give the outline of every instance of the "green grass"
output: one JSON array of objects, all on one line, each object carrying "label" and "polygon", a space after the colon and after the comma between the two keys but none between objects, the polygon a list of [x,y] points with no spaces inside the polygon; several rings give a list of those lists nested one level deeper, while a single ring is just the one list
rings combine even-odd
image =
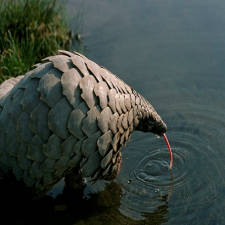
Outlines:
[{"label": "green grass", "polygon": [[58,49],[69,49],[71,41],[71,34],[65,19],[65,15],[63,7],[56,2],[56,0],[1,0],[0,9],[0,82],[12,76],[17,76],[29,71],[32,65],[38,62],[43,58],[56,53]]}]

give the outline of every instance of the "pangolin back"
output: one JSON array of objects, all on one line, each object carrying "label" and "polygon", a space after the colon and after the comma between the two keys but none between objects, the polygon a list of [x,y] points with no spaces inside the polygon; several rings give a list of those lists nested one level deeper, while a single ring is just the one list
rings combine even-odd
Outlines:
[{"label": "pangolin back", "polygon": [[0,169],[6,173],[13,173],[17,180],[24,182],[26,186],[33,188],[37,192],[44,192],[48,190],[63,177],[75,168],[79,168],[82,177],[113,179],[118,175],[121,164],[121,148],[127,141],[131,133],[138,125],[141,118],[147,118],[153,114],[157,120],[161,119],[149,102],[123,81],[104,68],[98,65],[81,54],[64,51],[60,51],[59,55],[49,57],[43,60],[43,63],[37,64],[35,69],[22,76],[5,81],[0,87]]}]

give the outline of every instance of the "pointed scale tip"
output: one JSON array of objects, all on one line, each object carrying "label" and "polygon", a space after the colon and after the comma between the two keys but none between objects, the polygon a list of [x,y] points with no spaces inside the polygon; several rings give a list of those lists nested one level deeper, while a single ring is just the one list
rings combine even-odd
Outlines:
[{"label": "pointed scale tip", "polygon": [[169,169],[172,169],[173,163],[173,156],[171,148],[169,142],[165,133],[162,134],[164,135],[162,135],[165,141],[168,148],[169,153],[170,157],[170,162]]}]

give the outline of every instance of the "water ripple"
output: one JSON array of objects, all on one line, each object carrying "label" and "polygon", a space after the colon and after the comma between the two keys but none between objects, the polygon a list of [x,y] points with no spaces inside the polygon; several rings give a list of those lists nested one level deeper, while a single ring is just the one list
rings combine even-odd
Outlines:
[{"label": "water ripple", "polygon": [[166,148],[164,149],[158,149],[154,151],[151,151],[151,154],[143,158],[133,172],[134,175],[139,181],[151,186],[160,188],[163,187],[168,187],[172,185],[178,185],[184,181],[187,174],[188,173],[184,170],[181,169],[186,166],[185,165],[187,160],[186,155],[188,155],[184,152],[179,151],[179,149],[173,149],[173,151],[174,163],[173,168],[170,172],[169,167],[169,165],[167,149]]},{"label": "water ripple", "polygon": [[[122,170],[119,182],[123,184],[123,195],[121,201],[121,210],[125,215],[136,218],[140,218],[147,213],[155,211],[162,204],[168,206],[173,207],[174,211],[193,209],[196,207],[211,207],[212,203],[219,199],[220,195],[218,191],[224,176],[224,169],[223,160],[218,160],[224,156],[224,152],[223,147],[225,143],[225,136],[224,132],[225,122],[225,118],[224,113],[219,110],[215,112],[207,107],[193,105],[189,108],[184,106],[182,113],[171,113],[179,111],[176,107],[165,116],[169,129],[167,135],[173,151],[174,161],[172,170],[169,170],[169,154],[165,145],[162,139],[156,139],[152,134],[135,134],[127,148],[123,153],[123,157],[126,161],[125,166]],[[191,216],[187,212],[185,216]]]}]

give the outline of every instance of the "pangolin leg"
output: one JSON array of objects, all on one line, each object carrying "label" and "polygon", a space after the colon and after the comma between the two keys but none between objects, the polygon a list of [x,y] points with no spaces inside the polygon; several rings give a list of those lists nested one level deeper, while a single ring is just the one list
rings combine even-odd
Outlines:
[{"label": "pangolin leg", "polygon": [[79,192],[83,192],[83,188],[84,189],[86,185],[85,185],[81,176],[78,170],[78,168],[76,168],[71,172],[65,176],[65,185],[66,183],[65,188],[68,190],[73,190]]}]

